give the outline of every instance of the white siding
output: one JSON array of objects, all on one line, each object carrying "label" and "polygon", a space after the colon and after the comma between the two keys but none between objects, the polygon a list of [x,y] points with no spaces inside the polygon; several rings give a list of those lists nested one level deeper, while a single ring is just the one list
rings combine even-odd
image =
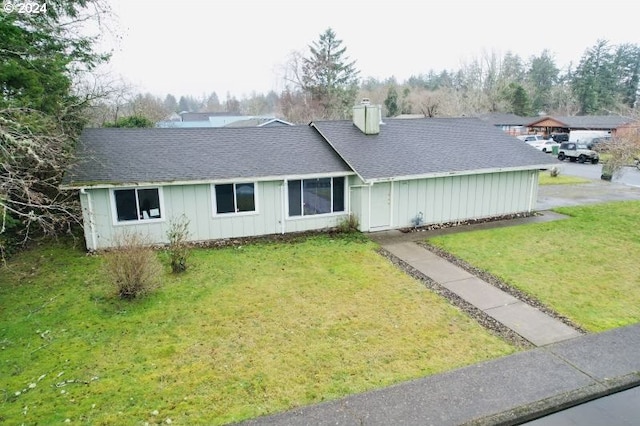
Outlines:
[{"label": "white siding", "polygon": [[[83,212],[86,244],[89,249],[107,248],[112,245],[113,238],[123,232],[137,232],[146,235],[153,243],[167,243],[166,234],[170,219],[185,214],[190,223],[191,241],[200,241],[324,229],[334,227],[347,217],[348,213],[289,218],[284,215],[286,206],[284,181],[256,182],[256,194],[257,212],[253,214],[214,215],[212,188],[210,184],[163,186],[164,206],[163,221],[149,223],[114,223],[112,196],[110,189],[88,189],[80,196]],[[443,177],[391,182],[389,221],[387,229],[410,227],[414,218],[421,212],[424,224],[441,223],[472,219],[477,219],[531,211],[535,205],[538,182],[538,170],[529,170]],[[377,192],[353,175],[347,178],[348,186],[345,199],[346,209],[357,216],[362,231],[371,231],[371,208],[377,204],[369,196]]]},{"label": "white siding", "polygon": [[465,175],[394,182],[392,205],[393,210],[392,215],[393,222],[390,228],[399,228],[412,226],[412,221],[421,211],[424,224],[443,223],[464,220],[485,218],[515,213],[530,212],[535,204],[538,170],[528,171],[503,172],[472,175]]},{"label": "white siding", "polygon": [[[110,189],[87,189],[86,192],[91,198],[93,210],[89,211],[88,195],[80,195],[83,212],[86,244],[89,249],[109,248],[113,243],[114,237],[125,232],[134,232],[144,234],[152,243],[167,243],[166,233],[171,219],[185,215],[190,223],[190,241],[201,241],[273,234],[284,232],[293,232],[333,227],[346,217],[347,213],[341,214],[305,217],[285,220],[284,227],[282,222],[283,218],[282,182],[278,181],[256,182],[257,202],[257,213],[241,214],[214,215],[213,198],[210,184],[163,186],[164,206],[163,221],[151,223],[114,223],[112,197]],[[93,218],[96,247],[94,247],[90,223]]]}]

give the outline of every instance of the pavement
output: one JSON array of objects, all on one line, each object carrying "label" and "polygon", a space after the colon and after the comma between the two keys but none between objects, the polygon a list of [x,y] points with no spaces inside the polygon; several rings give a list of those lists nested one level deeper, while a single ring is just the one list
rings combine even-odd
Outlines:
[{"label": "pavement", "polygon": [[596,334],[582,334],[564,323],[521,301],[417,244],[429,236],[456,232],[565,219],[567,217],[545,209],[562,206],[621,200],[640,199],[640,188],[595,180],[588,184],[541,187],[538,199],[539,215],[422,232],[405,233],[395,230],[371,234],[371,238],[392,254],[532,343],[536,348],[498,359],[360,394],[352,395],[338,400],[299,408],[275,415],[257,418],[241,423],[248,425],[462,425],[518,425],[554,412],[640,385],[640,323]]}]

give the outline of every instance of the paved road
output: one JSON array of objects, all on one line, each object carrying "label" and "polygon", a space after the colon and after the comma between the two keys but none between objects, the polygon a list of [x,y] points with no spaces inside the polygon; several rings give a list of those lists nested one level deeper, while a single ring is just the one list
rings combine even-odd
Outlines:
[{"label": "paved road", "polygon": [[604,425],[615,426],[634,426],[640,424],[640,387],[636,387],[628,390],[617,393],[549,415],[545,417],[529,422],[522,424],[529,426],[600,426]]},{"label": "paved road", "polygon": [[591,179],[591,182],[577,185],[543,185],[539,187],[536,209],[540,211],[552,209],[558,207],[566,207],[605,202],[629,200],[640,200],[640,171],[634,168],[625,168],[620,176],[615,177],[611,182],[600,180],[601,165],[570,163],[565,162],[560,164],[561,174]]},{"label": "paved road", "polygon": [[[589,163],[582,164],[576,163],[572,163],[565,161],[559,165],[562,174],[576,176],[591,179],[600,179],[602,171],[602,165],[593,165]],[[632,167],[625,167],[621,172],[620,176],[617,176],[613,178],[612,182],[636,187],[640,187],[640,170]]]}]

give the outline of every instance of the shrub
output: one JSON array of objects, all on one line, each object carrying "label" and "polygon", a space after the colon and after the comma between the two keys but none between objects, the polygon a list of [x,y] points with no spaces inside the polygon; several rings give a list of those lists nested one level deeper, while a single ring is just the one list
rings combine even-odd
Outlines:
[{"label": "shrub", "polygon": [[167,233],[167,237],[169,240],[168,248],[167,250],[169,254],[171,267],[173,273],[177,273],[184,272],[187,268],[187,260],[190,254],[190,250],[187,241],[190,234],[188,230],[189,221],[184,214],[178,218],[171,219]]},{"label": "shrub", "polygon": [[134,299],[144,295],[159,286],[162,273],[162,267],[153,248],[149,245],[146,239],[139,234],[133,233],[120,235],[115,241],[115,247],[104,254],[105,273],[115,288],[117,295],[123,299]]},{"label": "shrub", "polygon": [[337,230],[342,233],[351,233],[359,231],[359,221],[357,217],[353,214],[349,214],[349,216],[342,220],[337,226]]}]

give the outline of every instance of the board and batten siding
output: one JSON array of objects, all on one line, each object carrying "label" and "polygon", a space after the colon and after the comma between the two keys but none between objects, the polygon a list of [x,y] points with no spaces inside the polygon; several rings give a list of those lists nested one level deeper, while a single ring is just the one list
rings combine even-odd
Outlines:
[{"label": "board and batten siding", "polygon": [[351,187],[352,211],[359,219],[361,231],[370,231],[409,227],[414,226],[414,219],[421,214],[423,225],[493,217],[517,213],[530,212],[535,208],[538,183],[538,170],[533,170],[515,171],[451,176],[375,183],[373,187],[359,186]]},{"label": "board and batten siding", "polygon": [[349,213],[290,218],[286,217],[286,193],[283,181],[256,181],[256,203],[257,211],[253,213],[214,215],[212,184],[168,185],[162,186],[163,207],[162,220],[153,222],[133,222],[115,223],[112,198],[112,190],[103,188],[85,189],[80,198],[83,214],[86,245],[89,250],[102,249],[111,247],[118,236],[127,233],[140,233],[153,243],[164,244],[168,242],[166,234],[172,218],[179,218],[183,213],[189,221],[190,241],[202,241],[295,232],[336,227]]}]

